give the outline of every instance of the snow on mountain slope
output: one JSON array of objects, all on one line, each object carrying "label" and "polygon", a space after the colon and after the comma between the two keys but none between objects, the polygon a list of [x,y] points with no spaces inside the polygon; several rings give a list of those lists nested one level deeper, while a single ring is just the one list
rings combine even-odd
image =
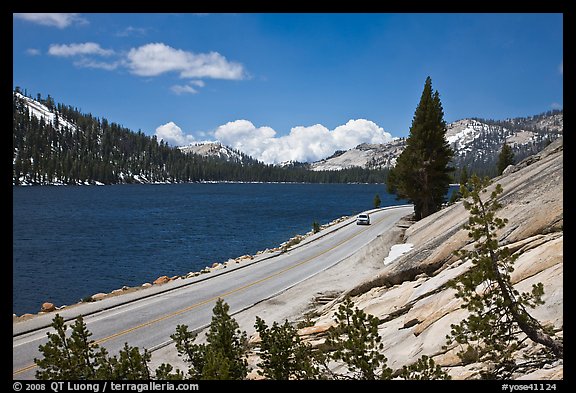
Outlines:
[{"label": "snow on mountain slope", "polygon": [[195,143],[185,146],[178,147],[182,152],[190,154],[196,154],[205,157],[212,157],[221,159],[230,162],[241,163],[245,163],[252,160],[251,158],[227,146],[225,146],[218,142],[198,142],[200,143]]},{"label": "snow on mountain slope", "polygon": [[476,139],[480,137],[483,131],[488,131],[488,127],[487,125],[476,120],[468,119],[464,119],[448,124],[447,126],[446,139],[455,151],[465,149],[467,145],[468,145]]},{"label": "snow on mountain slope", "polygon": [[499,125],[493,125],[481,122],[474,119],[463,119],[447,125],[446,139],[455,152],[461,153],[465,151],[470,151],[476,140],[484,144],[491,139],[498,139],[500,144],[505,139],[508,144],[519,145],[525,145],[535,142],[539,133],[532,131],[521,129],[516,131]]},{"label": "snow on mountain slope", "polygon": [[[454,151],[454,163],[456,167],[468,166],[470,170],[481,166],[485,168],[495,165],[502,144],[506,141],[512,148],[518,160],[535,153],[542,149],[547,143],[561,136],[563,129],[563,113],[553,113],[524,118],[509,119],[504,121],[483,121],[476,119],[463,119],[447,124],[446,140]],[[337,170],[353,167],[360,167],[374,169],[393,167],[405,146],[406,139],[397,138],[387,144],[362,144],[352,149],[313,163],[309,166],[313,170]]]},{"label": "snow on mountain slope", "polygon": [[25,96],[17,92],[13,93],[19,98],[25,101],[26,104],[29,109],[30,114],[40,119],[43,119],[53,125],[54,125],[57,118],[60,130],[66,127],[73,131],[77,130],[77,126],[69,122],[61,116],[57,115],[57,113],[52,111],[45,105],[35,100]]},{"label": "snow on mountain slope", "polygon": [[404,148],[405,140],[397,138],[390,142],[383,144],[360,144],[354,148],[320,161],[315,162],[310,165],[310,169],[315,171],[332,170],[337,170],[354,167],[360,167],[372,169],[387,168],[394,166],[397,158]]},{"label": "snow on mountain slope", "polygon": [[562,136],[563,126],[563,113],[554,113],[524,118],[508,119],[504,121],[482,121],[475,119],[465,119],[454,122],[447,125],[446,137],[454,152],[454,162],[456,167],[467,167],[472,170],[485,170],[489,168],[495,168],[502,145],[505,141],[512,149],[517,162],[528,156],[538,153],[550,142]]}]

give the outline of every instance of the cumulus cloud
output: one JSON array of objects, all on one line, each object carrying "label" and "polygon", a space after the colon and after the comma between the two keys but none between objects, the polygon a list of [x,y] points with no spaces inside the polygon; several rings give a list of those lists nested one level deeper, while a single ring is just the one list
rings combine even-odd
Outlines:
[{"label": "cumulus cloud", "polygon": [[338,144],[345,147],[347,149],[354,147],[361,143],[369,143],[373,144],[390,142],[392,136],[373,122],[365,119],[358,119],[356,120],[350,120],[344,125],[336,127],[333,132],[334,136],[333,137]]},{"label": "cumulus cloud", "polygon": [[391,140],[392,136],[373,122],[365,119],[349,120],[346,124],[330,130],[321,124],[293,127],[288,135],[278,136],[275,130],[269,127],[257,127],[251,122],[247,120],[239,120],[227,123],[217,128],[213,136],[223,144],[232,147],[266,163],[278,163],[288,161],[313,162],[325,158],[338,150],[345,150],[350,149],[362,143],[385,143]]},{"label": "cumulus cloud", "polygon": [[72,57],[82,55],[86,55],[109,56],[115,53],[114,51],[109,49],[103,49],[98,43],[90,42],[84,43],[62,44],[51,44],[47,53],[53,56],[66,57]]},{"label": "cumulus cloud", "polygon": [[181,78],[201,78],[228,79],[233,80],[245,78],[245,72],[242,65],[234,62],[230,62],[223,56],[217,52],[201,53],[195,53],[173,48],[162,43],[150,43],[130,50],[126,57],[126,65],[133,74],[141,76],[156,76],[170,72],[177,72]]},{"label": "cumulus cloud", "polygon": [[174,146],[182,146],[187,145],[195,141],[193,135],[185,135],[180,127],[173,122],[169,122],[156,128],[155,135],[157,136],[158,140],[162,140],[167,143]]},{"label": "cumulus cloud", "polygon": [[13,13],[14,18],[15,18],[38,24],[46,26],[55,27],[62,29],[67,27],[73,24],[88,24],[87,20],[81,17],[76,13]]},{"label": "cumulus cloud", "polygon": [[[257,127],[250,121],[242,119],[230,122],[220,126],[210,133],[202,133],[203,139],[211,139],[238,150],[268,164],[275,164],[290,161],[309,162],[318,161],[331,155],[337,150],[347,150],[353,148],[362,143],[386,143],[392,140],[392,136],[372,121],[361,119],[352,120],[331,130],[321,124],[293,127],[288,135],[279,136],[273,128],[266,126]],[[157,137],[174,146],[183,146],[198,141],[191,135],[186,135],[173,121],[156,128]]]},{"label": "cumulus cloud", "polygon": [[262,160],[262,158],[274,143],[275,139],[276,131],[269,127],[255,127],[249,120],[237,120],[226,124],[217,128],[214,133],[214,137],[223,144],[232,147],[253,157]]}]

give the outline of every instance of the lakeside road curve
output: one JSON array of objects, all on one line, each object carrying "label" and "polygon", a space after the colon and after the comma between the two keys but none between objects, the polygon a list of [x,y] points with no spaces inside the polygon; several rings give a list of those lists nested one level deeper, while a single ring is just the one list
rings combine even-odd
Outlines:
[{"label": "lakeside road curve", "polygon": [[[134,293],[93,303],[83,304],[59,311],[69,326],[77,315],[82,315],[93,340],[114,355],[126,344],[153,351],[171,343],[170,335],[174,333],[177,325],[182,324],[188,325],[191,330],[198,330],[208,325],[211,319],[213,306],[218,298],[222,298],[228,303],[232,314],[247,309],[332,267],[360,250],[381,234],[394,227],[397,221],[413,212],[413,205],[400,205],[370,211],[372,225],[364,226],[356,225],[354,217],[305,239],[302,243],[286,252],[257,258],[253,262],[190,279],[180,280]],[[46,333],[52,329],[48,327],[56,313],[51,313],[13,324],[13,379],[33,379],[36,370],[33,359],[41,356],[38,346],[47,342]]]}]

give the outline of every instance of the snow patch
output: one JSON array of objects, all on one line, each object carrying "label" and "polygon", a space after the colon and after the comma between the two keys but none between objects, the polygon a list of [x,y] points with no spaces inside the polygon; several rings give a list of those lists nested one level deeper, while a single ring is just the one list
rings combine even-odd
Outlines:
[{"label": "snow patch", "polygon": [[393,262],[398,258],[413,249],[414,245],[410,243],[407,243],[403,244],[397,244],[392,246],[390,250],[389,255],[385,258],[384,262],[385,266]]},{"label": "snow patch", "polygon": [[[15,95],[21,99],[23,99],[28,107],[31,115],[35,116],[39,119],[43,119],[53,125],[55,125],[56,119],[56,113],[52,111],[45,105],[35,100],[16,92]],[[60,115],[58,115],[58,121],[59,129],[62,130],[66,127],[75,132],[77,129],[76,125],[71,123],[65,119]]]}]

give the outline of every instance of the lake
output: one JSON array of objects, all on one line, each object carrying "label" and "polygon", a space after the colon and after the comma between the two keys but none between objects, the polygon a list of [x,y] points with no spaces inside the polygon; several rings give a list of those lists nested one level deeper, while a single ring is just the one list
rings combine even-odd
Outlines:
[{"label": "lake", "polygon": [[58,306],[73,304],[96,293],[107,292],[126,286],[138,286],[162,276],[182,275],[236,257],[275,247],[297,234],[303,234],[311,230],[313,221],[324,224],[345,215],[353,215],[372,208],[375,194],[379,193],[383,207],[405,203],[386,193],[385,184],[282,184],[194,183],[196,184],[13,187],[13,312],[18,315],[38,312],[43,302],[48,301]]}]

